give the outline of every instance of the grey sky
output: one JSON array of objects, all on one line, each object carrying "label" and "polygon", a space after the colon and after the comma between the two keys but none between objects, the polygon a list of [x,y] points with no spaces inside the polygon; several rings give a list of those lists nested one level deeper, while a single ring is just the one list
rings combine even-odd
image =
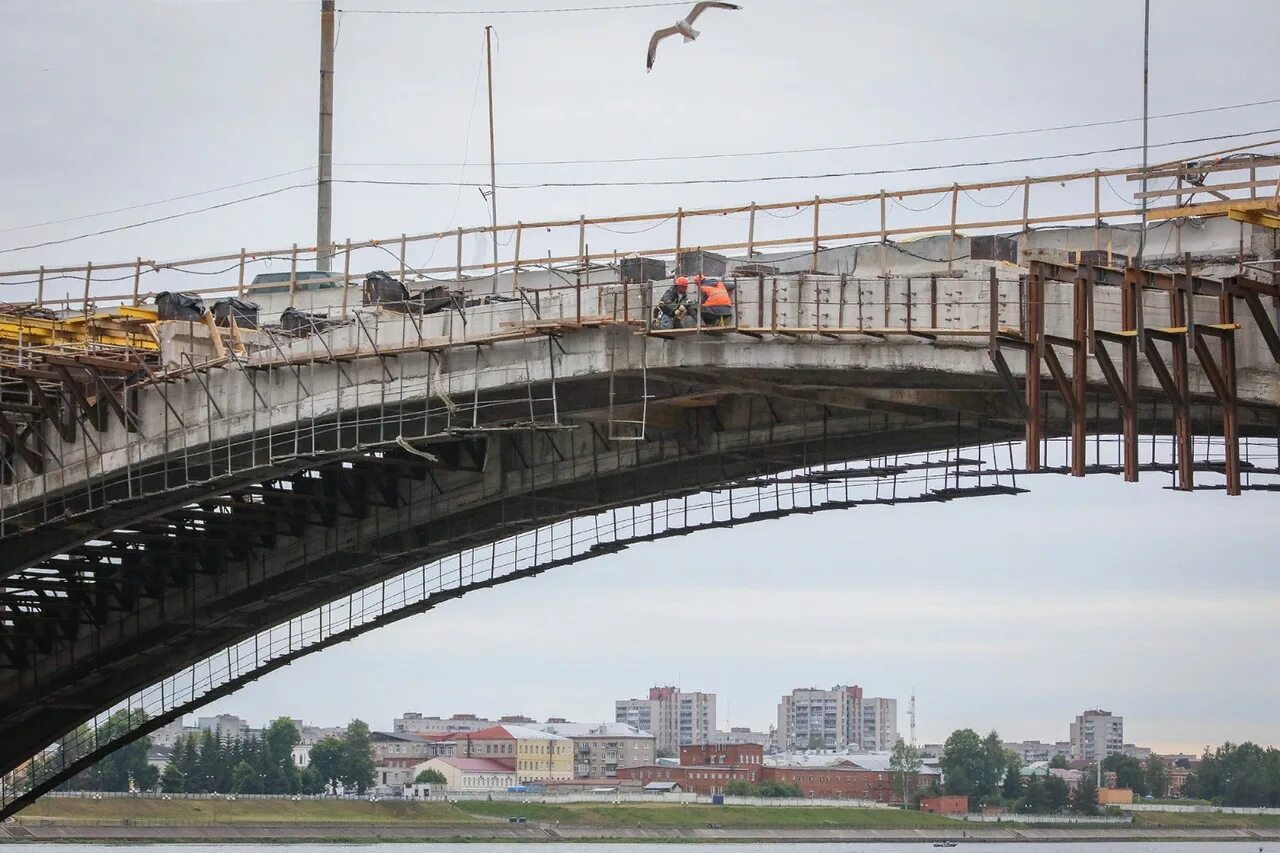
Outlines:
[{"label": "grey sky", "polygon": [[[1031,496],[815,516],[647,546],[472,597],[295,665],[216,705],[256,719],[285,712],[328,723],[359,715],[382,727],[402,710],[609,717],[613,699],[667,681],[721,693],[721,717],[734,724],[767,725],[779,693],[796,686],[856,681],[876,695],[920,695],[922,740],[941,738],[956,725],[995,726],[1010,737],[1064,738],[1069,717],[1095,704],[1126,714],[1132,740],[1185,747],[1228,738],[1280,742],[1276,613],[1280,611],[1274,496],[1179,495],[1104,479],[1081,483],[1045,478]],[[487,179],[483,89],[476,98],[484,23],[497,26],[498,160],[594,159],[841,145],[963,135],[1130,117],[1140,114],[1141,2],[883,2],[744,0],[744,12],[706,14],[698,43],[665,42],[652,75],[642,65],[648,34],[685,13],[680,6],[564,15],[342,16],[337,54],[335,156],[337,164],[458,163],[466,156],[472,168],[339,165],[336,176],[450,181]],[[314,166],[318,2],[0,2],[6,47],[0,66],[7,93],[0,149],[0,230],[150,201]],[[1261,57],[1273,56],[1280,6],[1269,0],[1204,3],[1154,2],[1151,112],[1160,113],[1280,97]],[[877,169],[1085,150],[1140,142],[1137,124],[997,139],[816,154],[703,161],[500,168],[499,181],[684,179]],[[1132,163],[1134,154],[889,177],[690,187],[531,189],[499,193],[503,221],[765,201]],[[198,254],[314,240],[314,189],[299,189],[211,213],[35,251],[0,254],[0,268]],[[476,189],[338,186],[334,236],[380,236],[485,222],[487,209]],[[197,198],[63,225],[0,232],[0,249],[107,228],[310,180],[307,172]],[[1152,142],[1280,127],[1273,105],[1152,122]],[[608,4],[501,0],[448,4],[407,0],[339,0],[340,9],[513,8]],[[732,603],[735,616],[707,616],[706,598]],[[431,249],[419,246],[409,263],[423,265]]]}]

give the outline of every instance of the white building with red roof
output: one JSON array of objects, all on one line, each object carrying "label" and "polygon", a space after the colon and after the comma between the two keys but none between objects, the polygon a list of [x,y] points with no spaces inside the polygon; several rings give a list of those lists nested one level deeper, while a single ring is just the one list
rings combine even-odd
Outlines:
[{"label": "white building with red roof", "polygon": [[446,757],[431,758],[413,769],[415,777],[424,770],[435,770],[444,776],[446,789],[472,791],[505,791],[508,787],[520,784],[516,772],[508,766],[507,762],[486,758]]}]

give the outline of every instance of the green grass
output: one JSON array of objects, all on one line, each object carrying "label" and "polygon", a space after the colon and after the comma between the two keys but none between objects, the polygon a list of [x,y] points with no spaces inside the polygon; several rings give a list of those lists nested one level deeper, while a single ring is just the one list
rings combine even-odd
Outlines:
[{"label": "green grass", "polygon": [[473,825],[505,822],[508,817],[524,817],[531,823],[559,822],[566,825],[626,828],[644,827],[699,828],[713,825],[728,828],[842,828],[895,829],[956,827],[954,820],[939,816],[899,810],[826,807],[713,806],[702,804],[621,804],[593,803],[553,804],[468,801],[453,803],[371,802],[354,800],[190,800],[45,798],[20,813],[23,820],[48,820],[71,824],[136,822],[140,824],[347,823],[382,824]]},{"label": "green grass", "polygon": [[73,823],[118,822],[126,820],[144,823],[341,823],[378,823],[461,824],[475,823],[479,820],[447,803],[372,802],[357,800],[194,800],[43,798],[23,810],[18,817],[25,820],[46,819]]},{"label": "green grass", "polygon": [[503,819],[519,815],[538,823],[558,821],[562,824],[625,828],[646,827],[671,827],[697,828],[712,825],[727,828],[834,828],[901,829],[958,826],[954,820],[940,816],[900,810],[833,807],[716,806],[688,804],[594,804],[580,803],[560,805],[525,803],[466,801],[457,803],[459,809],[476,816]]},{"label": "green grass", "polygon": [[1255,815],[1210,813],[1165,812],[1134,812],[1133,828],[1142,828],[1190,829],[1194,828],[1217,829],[1237,828],[1242,829],[1280,829],[1280,814]]}]

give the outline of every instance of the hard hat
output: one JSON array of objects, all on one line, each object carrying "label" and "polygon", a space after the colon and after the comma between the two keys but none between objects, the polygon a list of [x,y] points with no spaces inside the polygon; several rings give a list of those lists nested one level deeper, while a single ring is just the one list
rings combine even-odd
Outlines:
[{"label": "hard hat", "polygon": [[680,289],[686,289],[689,283],[689,279],[685,276],[678,276],[675,281],[675,286]]}]

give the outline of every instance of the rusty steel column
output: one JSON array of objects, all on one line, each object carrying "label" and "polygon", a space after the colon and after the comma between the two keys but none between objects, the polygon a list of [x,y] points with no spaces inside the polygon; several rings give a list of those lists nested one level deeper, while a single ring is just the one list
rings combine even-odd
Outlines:
[{"label": "rusty steel column", "polygon": [[[1228,495],[1240,495],[1241,489],[1236,353],[1234,329],[1226,328],[1220,344],[1221,370],[1224,392],[1222,401],[1226,483]],[[1221,325],[1228,327],[1234,325],[1234,294],[1224,286],[1219,298],[1219,317]]]},{"label": "rusty steel column", "polygon": [[1074,280],[1073,307],[1073,341],[1072,392],[1073,400],[1071,446],[1071,475],[1081,477],[1085,475],[1088,420],[1087,411],[1088,362],[1086,341],[1088,334],[1088,289],[1091,285],[1092,267],[1083,267],[1083,273]]},{"label": "rusty steel column", "polygon": [[[1222,408],[1226,487],[1229,495],[1238,495],[1241,491],[1237,385],[1235,342],[1234,300],[1236,284],[1230,279],[1224,282],[1219,298],[1219,324],[1199,327],[1194,342],[1194,349]],[[1208,336],[1218,337],[1220,342],[1220,363],[1214,359],[1207,341]]]},{"label": "rusty steel column", "polygon": [[1127,333],[1122,345],[1122,382],[1129,404],[1122,412],[1123,456],[1124,481],[1138,482],[1139,443],[1137,410],[1138,404],[1138,339],[1142,335],[1138,325],[1141,312],[1138,305],[1141,295],[1137,270],[1131,266],[1125,269],[1122,296],[1122,330]]},{"label": "rusty steel column", "polygon": [[1043,359],[1044,285],[1041,269],[1038,263],[1032,263],[1027,280],[1026,340],[1027,344],[1025,380],[1026,422],[1025,431],[1026,453],[1026,467],[1029,472],[1038,472],[1041,466],[1040,445],[1042,426],[1041,389],[1041,364]]},{"label": "rusty steel column", "polygon": [[[1173,355],[1173,376],[1178,393],[1175,412],[1175,433],[1178,458],[1178,489],[1192,491],[1194,483],[1193,462],[1193,441],[1190,404],[1188,333],[1176,331],[1187,328],[1186,307],[1183,290],[1175,285],[1178,276],[1174,275],[1175,287],[1169,292],[1170,304],[1170,324],[1173,328],[1169,337]],[[1194,298],[1191,291],[1192,283],[1189,274],[1186,281],[1187,299]]]}]

